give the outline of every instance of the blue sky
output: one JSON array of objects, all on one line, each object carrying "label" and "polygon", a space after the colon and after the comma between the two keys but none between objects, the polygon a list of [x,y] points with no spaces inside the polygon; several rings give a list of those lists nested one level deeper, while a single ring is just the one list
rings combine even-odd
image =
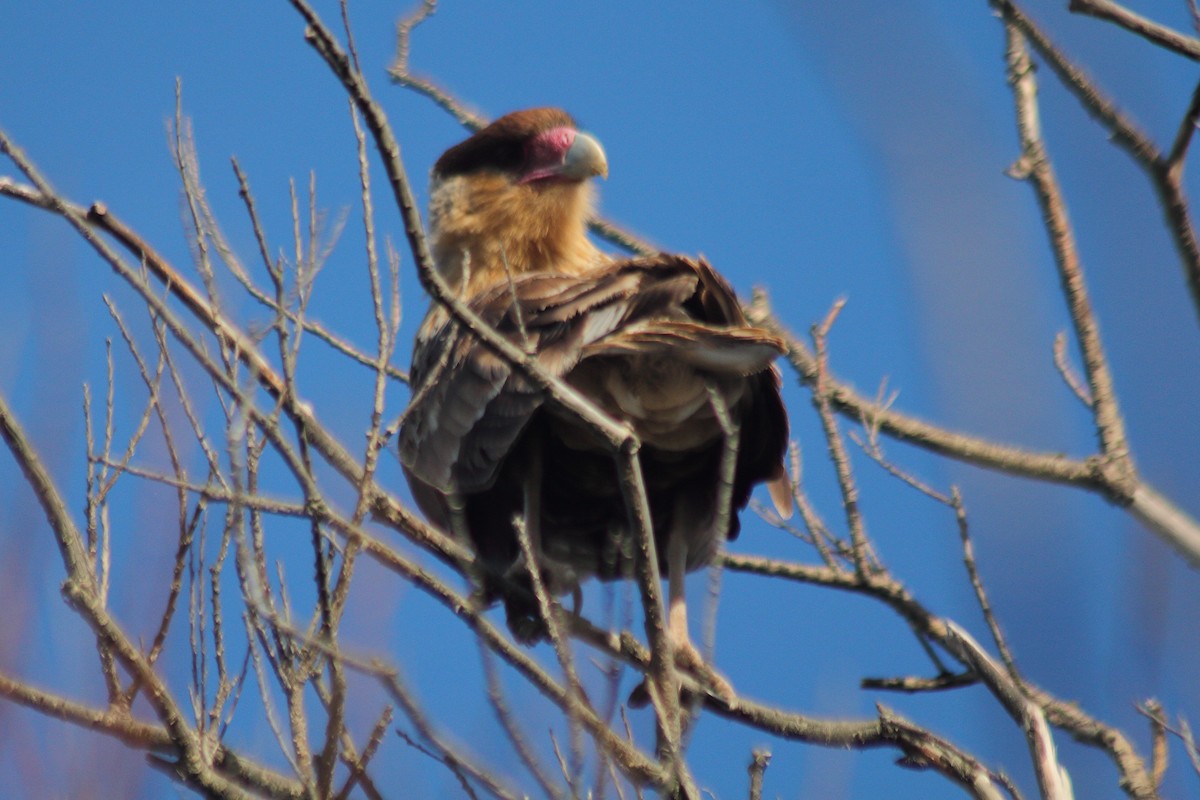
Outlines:
[{"label": "blue sky", "polygon": [[[903,410],[991,438],[1081,456],[1095,448],[1087,414],[1058,378],[1050,356],[1054,335],[1068,324],[1031,189],[1002,175],[1018,154],[999,25],[984,2],[540,3],[447,2],[414,38],[412,65],[489,116],[532,105],[563,105],[606,146],[611,177],[600,186],[602,211],[666,249],[706,255],[744,293],[763,285],[783,321],[802,334],[841,296],[849,300],[830,341],[834,371],[870,394],[885,377]],[[223,3],[11,3],[0,26],[0,123],[59,189],[80,203],[102,199],[178,265],[191,263],[166,133],[179,77],[210,199],[245,261],[255,252],[227,159],[235,155],[250,178],[274,246],[290,241],[288,182],[316,175],[319,208],[349,217],[338,248],[318,280],[314,314],[360,343],[373,343],[362,255],[353,137],[342,91],[302,38],[303,26],[286,2]],[[1200,651],[1194,573],[1131,519],[1095,496],[982,472],[893,443],[894,460],[939,487],[962,486],[984,580],[1026,675],[1148,743],[1133,704],[1152,696],[1195,721],[1200,705],[1193,669]],[[1139,469],[1156,487],[1199,515],[1200,437],[1193,410],[1200,387],[1196,318],[1151,191],[1142,176],[1043,69],[1039,74],[1046,139],[1066,192]],[[956,740],[1033,791],[1023,740],[982,689],[914,698],[862,692],[857,678],[927,670],[902,622],[867,600],[727,575],[716,658],[741,692],[813,714],[866,716],[878,699]],[[0,386],[36,440],[76,511],[83,503],[81,384],[102,391],[104,338],[118,336],[100,299],[107,292],[132,317],[138,303],[60,221],[3,201],[0,219]],[[0,457],[0,558],[1,570],[0,668],[94,703],[104,695],[79,624],[58,598],[63,571],[40,513],[8,457]],[[426,703],[464,741],[497,736],[478,682],[478,656],[465,630],[442,610],[380,571],[363,568],[347,633],[351,646],[397,659]],[[864,512],[883,558],[927,606],[986,638],[962,568],[953,517],[858,457]],[[160,797],[172,789],[121,746],[0,704],[0,784],[68,795]],[[1058,3],[1029,2],[1029,9],[1161,143],[1171,139],[1194,86],[1193,66],[1096,20],[1068,16]],[[774,742],[767,796],[840,798],[960,796],[940,778],[895,769],[892,752],[847,753]],[[394,22],[408,5],[358,1],[350,9],[362,64],[402,143],[404,159],[422,197],[428,166],[464,132],[429,101],[388,84]],[[153,488],[130,488],[117,505],[115,605],[139,631],[170,565],[172,509]],[[370,378],[328,379],[329,353],[309,341],[300,389],[345,442],[361,442]],[[706,717],[691,742],[701,783],[721,797],[742,796],[749,751],[766,737]],[[787,393],[809,490],[826,520],[838,521],[839,500],[807,394],[790,383]],[[383,774],[421,796],[454,791],[451,777],[395,742]],[[1110,765],[1057,735],[1079,797],[1118,797]],[[749,516],[737,550],[800,559],[810,554]],[[405,256],[402,364],[425,302]],[[279,529],[279,556],[304,575],[306,537]],[[1188,30],[1185,2],[1143,4],[1160,21]],[[1166,789],[1177,796],[1195,787],[1178,750]],[[404,236],[381,191],[376,196],[381,228],[400,245]],[[230,291],[239,318],[263,322],[266,314]],[[478,748],[499,765],[512,757],[498,744]],[[167,667],[180,687],[188,676],[182,658]],[[118,359],[117,381],[136,382],[136,371]],[[392,414],[406,401],[399,387],[388,398]],[[402,484],[393,458],[383,474]],[[335,3],[318,9],[334,24]],[[514,683],[514,697],[537,703]]]}]

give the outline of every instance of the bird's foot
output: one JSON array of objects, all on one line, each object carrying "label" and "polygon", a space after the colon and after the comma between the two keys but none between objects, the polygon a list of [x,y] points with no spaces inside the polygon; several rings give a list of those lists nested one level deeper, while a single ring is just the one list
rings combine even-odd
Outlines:
[{"label": "bird's foot", "polygon": [[731,683],[704,659],[700,653],[689,639],[682,642],[672,642],[672,648],[676,666],[692,675],[703,688],[716,697],[728,703],[735,699],[735,693]]},{"label": "bird's foot", "polygon": [[[705,660],[689,639],[681,642],[669,639],[676,668],[691,677],[703,692],[729,704],[735,700],[736,694],[731,683]],[[650,696],[647,677],[633,689],[627,702],[631,708],[642,708],[650,703]],[[698,698],[696,693],[685,686],[680,686],[681,701],[686,704]]]}]

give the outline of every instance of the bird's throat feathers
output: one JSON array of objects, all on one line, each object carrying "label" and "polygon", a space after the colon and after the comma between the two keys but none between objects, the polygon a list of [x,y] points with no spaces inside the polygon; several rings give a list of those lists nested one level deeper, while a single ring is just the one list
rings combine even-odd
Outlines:
[{"label": "bird's throat feathers", "polygon": [[466,176],[455,176],[435,181],[431,187],[430,222],[433,253],[439,270],[453,287],[461,287],[465,277],[467,295],[507,279],[508,275],[545,271],[579,275],[595,265],[601,254],[587,237],[587,222],[594,205],[594,190],[590,182],[551,180],[517,184],[501,173],[485,173]]}]

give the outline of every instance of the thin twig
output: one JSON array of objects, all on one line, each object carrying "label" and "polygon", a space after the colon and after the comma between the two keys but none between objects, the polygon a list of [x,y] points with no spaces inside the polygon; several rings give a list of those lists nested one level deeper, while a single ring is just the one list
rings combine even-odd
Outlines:
[{"label": "thin twig", "polygon": [[949,621],[947,625],[950,641],[959,644],[965,659],[1015,720],[1020,723],[1025,732],[1042,797],[1046,800],[1072,800],[1073,796],[1065,769],[1058,763],[1055,746],[1042,708],[1025,697],[1019,685],[1010,679],[967,632]]},{"label": "thin twig", "polygon": [[[177,757],[178,751],[170,734],[164,727],[135,719],[126,709],[116,708],[96,709],[39,689],[0,673],[0,696],[38,712],[88,730],[100,731],[131,747]],[[212,756],[213,766],[239,783],[253,788],[261,794],[288,800],[300,800],[305,797],[302,788],[295,781],[262,766],[234,750],[219,744]]]},{"label": "thin twig", "polygon": [[1145,171],[1159,197],[1159,201],[1165,213],[1168,229],[1178,251],[1186,280],[1196,311],[1200,315],[1200,244],[1191,217],[1188,200],[1182,185],[1181,162],[1170,162],[1153,140],[1089,78],[1083,70],[1068,59],[1043,30],[1012,0],[990,0],[991,4],[1009,24],[1016,26],[1059,78],[1065,87],[1076,96],[1087,112],[1095,118],[1108,130],[1111,140],[1128,153],[1137,165]]},{"label": "thin twig", "polygon": [[1108,485],[1116,501],[1128,501],[1137,482],[1124,427],[1097,321],[1089,296],[1075,239],[1067,214],[1065,200],[1043,143],[1037,100],[1037,83],[1024,37],[1015,23],[1007,22],[1006,27],[1008,76],[1013,95],[1022,155],[1011,173],[1030,182],[1042,211],[1044,225],[1049,236],[1064,293],[1081,353],[1092,400],[1091,406]]},{"label": "thin twig", "polygon": [[[1106,752],[1118,768],[1121,784],[1133,798],[1157,798],[1142,758],[1135,747],[1119,729],[1104,724],[1085,713],[1077,704],[1062,701],[1024,680],[1018,690],[1003,668],[994,664],[967,634],[948,620],[935,616],[920,604],[901,584],[886,576],[874,575],[865,585],[850,571],[743,555],[726,554],[723,558],[727,569],[786,579],[869,595],[891,607],[924,635],[936,641],[962,664],[978,672],[998,698],[1010,705],[1015,718],[1031,710],[1024,705],[1027,699],[1050,724],[1067,731],[1073,738]],[[810,736],[815,728],[824,737],[840,737],[842,733],[815,726],[810,720],[784,720],[762,709],[754,713],[749,724],[780,725],[791,731],[794,725],[799,737]],[[722,709],[718,698],[706,697],[709,708],[725,714],[747,713],[747,702],[741,699],[730,709]],[[991,665],[986,673],[979,670],[980,662],[985,660]],[[1033,729],[1029,729],[1029,736],[1042,736]]]},{"label": "thin twig", "polygon": [[553,800],[562,800],[564,794],[551,778],[528,741],[505,698],[492,651],[479,640],[478,645],[486,682],[489,702],[505,732],[507,741],[513,748],[521,762],[533,777],[545,795]]},{"label": "thin twig", "polygon": [[1083,14],[1112,22],[1140,36],[1153,43],[1193,60],[1200,61],[1200,40],[1186,35],[1148,19],[1110,0],[1071,0],[1069,6],[1071,12]]},{"label": "thin twig", "polygon": [[1152,698],[1143,703],[1139,710],[1151,721],[1151,778],[1155,787],[1160,789],[1168,765],[1169,755],[1169,750],[1167,742],[1167,726],[1161,702]]},{"label": "thin twig", "polygon": [[1200,120],[1200,83],[1194,90],[1187,110],[1179,126],[1176,136],[1170,149],[1165,158],[1165,173],[1168,178],[1177,184],[1181,181],[1183,168],[1191,142],[1194,140],[1198,120]]},{"label": "thin twig", "polygon": [[761,800],[764,775],[771,757],[771,753],[764,749],[755,749],[752,753],[751,761],[748,768],[750,780],[749,795],[750,800]]},{"label": "thin twig", "polygon": [[1094,406],[1090,390],[1083,383],[1070,365],[1067,354],[1067,335],[1065,331],[1060,331],[1055,338],[1053,348],[1053,355],[1055,367],[1067,385],[1084,406],[1090,410]]},{"label": "thin twig", "polygon": [[828,358],[826,345],[829,332],[844,304],[845,300],[840,300],[834,304],[821,324],[813,326],[812,332],[818,372],[813,394],[813,402],[817,409],[825,436],[830,457],[835,469],[852,547],[852,555],[855,571],[862,578],[877,567],[871,552],[858,502],[858,491],[852,472],[848,455],[832,410],[827,378],[828,372]]},{"label": "thin twig", "polygon": [[[386,705],[383,709],[371,732],[361,755],[353,755],[352,747],[346,747],[342,759],[351,772],[335,800],[347,800],[355,786],[360,784],[370,800],[382,800],[382,796],[375,787],[366,770],[383,741],[394,715],[392,706]],[[349,739],[348,732],[345,737]]]},{"label": "thin twig", "polygon": [[[526,508],[526,517],[517,516],[513,521],[519,547],[527,567],[539,612],[546,625],[547,631],[568,688],[574,695],[573,709],[581,705],[592,708],[579,678],[569,640],[564,634],[558,609],[550,596],[545,583],[539,555],[535,550],[526,520],[531,515],[540,514],[541,508]],[[579,720],[574,713],[568,713],[573,764],[577,767],[582,763],[582,740]],[[564,775],[572,795],[576,795],[574,770],[569,770]]]},{"label": "thin twig", "polygon": [[[108,647],[127,670],[146,685],[148,699],[181,755],[180,777],[189,784],[230,797],[241,797],[245,794],[216,770],[202,754],[202,746],[195,732],[188,727],[172,693],[145,658],[143,651],[128,638],[104,606],[93,574],[90,568],[80,533],[71,519],[59,492],[4,399],[0,395],[0,435],[5,441],[40,503],[52,530],[67,572],[62,589],[65,598],[92,630],[102,645]],[[0,133],[0,143],[6,143]]]},{"label": "thin twig", "polygon": [[1023,682],[991,606],[980,576],[974,555],[974,549],[970,534],[968,521],[960,490],[956,485],[951,488],[951,507],[954,511],[962,543],[964,563],[977,601],[998,651],[1011,679],[1020,686]]}]

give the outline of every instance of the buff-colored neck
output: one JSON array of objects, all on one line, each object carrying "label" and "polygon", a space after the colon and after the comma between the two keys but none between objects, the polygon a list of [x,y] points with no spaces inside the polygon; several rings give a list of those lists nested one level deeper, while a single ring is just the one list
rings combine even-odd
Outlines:
[{"label": "buff-colored neck", "polygon": [[431,195],[430,216],[433,255],[440,271],[452,286],[461,287],[465,277],[468,296],[514,275],[535,272],[583,274],[603,257],[587,237],[587,221],[593,206],[593,193],[590,183],[559,183],[541,186],[514,184],[500,176],[455,177],[434,185]]}]

